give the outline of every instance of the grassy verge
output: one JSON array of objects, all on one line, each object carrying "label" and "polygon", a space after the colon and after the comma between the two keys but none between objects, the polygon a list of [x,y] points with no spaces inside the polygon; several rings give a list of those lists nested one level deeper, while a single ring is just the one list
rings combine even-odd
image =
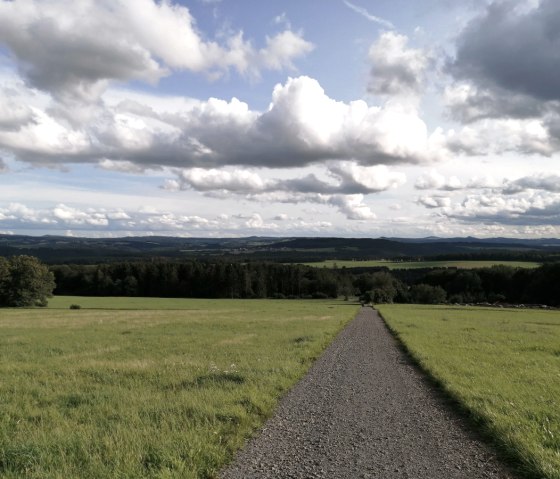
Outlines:
[{"label": "grassy verge", "polygon": [[440,384],[448,393],[468,410],[473,419],[479,422],[486,433],[490,435],[506,455],[518,461],[528,477],[554,479],[560,479],[560,311],[516,310],[435,306],[401,305],[380,305],[379,309],[388,324],[422,368]]},{"label": "grassy verge", "polygon": [[[357,308],[340,301],[153,300],[122,298],[72,298],[54,298],[50,309],[0,310],[0,476],[4,478],[177,478],[214,477],[219,469],[271,413],[279,396],[299,379],[337,331],[353,317]],[[82,310],[68,310],[69,304],[81,304]]]},{"label": "grassy verge", "polygon": [[343,260],[327,260],[320,262],[315,262],[303,263],[309,266],[332,268],[336,267],[340,268],[344,267],[348,268],[381,267],[385,267],[389,269],[403,269],[426,268],[446,268],[450,267],[462,269],[470,269],[490,267],[497,265],[504,265],[513,267],[528,268],[537,268],[541,263],[520,261],[492,261],[488,260],[470,261],[467,260],[463,261],[405,261],[364,260],[351,261]]}]

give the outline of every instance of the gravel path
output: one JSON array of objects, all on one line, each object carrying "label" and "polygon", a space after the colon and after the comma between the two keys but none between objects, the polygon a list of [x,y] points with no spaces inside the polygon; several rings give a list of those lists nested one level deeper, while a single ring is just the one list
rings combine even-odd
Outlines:
[{"label": "gravel path", "polygon": [[282,399],[274,417],[268,421],[258,437],[249,442],[232,464],[220,474],[222,479],[274,478],[313,478],[354,479],[365,478],[394,479],[515,478],[496,459],[486,446],[480,443],[460,418],[449,409],[400,350],[376,311],[363,307],[355,319],[342,331],[304,378]]}]

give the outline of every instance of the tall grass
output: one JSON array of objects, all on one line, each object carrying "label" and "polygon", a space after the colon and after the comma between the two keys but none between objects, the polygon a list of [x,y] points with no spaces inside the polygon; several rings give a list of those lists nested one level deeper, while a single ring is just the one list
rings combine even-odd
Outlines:
[{"label": "tall grass", "polygon": [[[214,477],[219,469],[271,413],[279,396],[295,383],[334,335],[356,312],[356,307],[333,301],[152,300],[123,298],[55,298],[51,305],[54,309],[0,310],[0,478],[195,478]],[[65,309],[73,303],[82,305],[80,310]],[[85,309],[126,306],[130,309]]]},{"label": "tall grass", "polygon": [[469,411],[473,419],[490,435],[505,454],[521,464],[521,469],[531,478],[560,479],[560,311],[555,311],[404,305],[380,305],[379,309],[388,324],[423,368]]}]

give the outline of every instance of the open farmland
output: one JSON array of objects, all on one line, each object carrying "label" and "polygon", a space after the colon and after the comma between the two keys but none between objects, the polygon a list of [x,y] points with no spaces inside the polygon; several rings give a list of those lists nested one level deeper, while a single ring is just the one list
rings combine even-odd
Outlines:
[{"label": "open farmland", "polygon": [[471,260],[437,261],[399,261],[377,260],[358,260],[354,261],[344,260],[327,260],[319,262],[308,262],[303,264],[314,267],[339,268],[345,267],[348,268],[377,268],[382,267],[390,269],[452,268],[465,269],[488,268],[497,265],[502,265],[519,268],[536,268],[540,266],[540,263],[527,261]]},{"label": "open farmland", "polygon": [[[356,313],[356,306],[334,301],[180,300],[133,298],[62,298],[53,298],[49,309],[16,309],[0,312],[0,476],[37,478],[162,477],[213,477],[219,468],[272,411],[279,396],[301,377],[314,359],[332,338]],[[81,304],[82,310],[69,310],[69,304]]]},{"label": "open farmland", "polygon": [[379,305],[378,309],[415,359],[449,394],[466,408],[475,421],[479,422],[506,455],[519,461],[529,477],[555,479],[560,479],[560,312],[556,311],[495,309],[412,305]]}]

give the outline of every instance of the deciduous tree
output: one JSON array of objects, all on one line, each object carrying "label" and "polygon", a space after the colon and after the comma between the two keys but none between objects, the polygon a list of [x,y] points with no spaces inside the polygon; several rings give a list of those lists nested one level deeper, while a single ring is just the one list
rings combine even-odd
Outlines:
[{"label": "deciduous tree", "polygon": [[16,307],[29,306],[45,306],[55,287],[54,276],[45,265],[40,262],[37,258],[30,256],[22,255],[12,257],[8,260],[2,258],[0,261],[0,304],[4,306]]}]

